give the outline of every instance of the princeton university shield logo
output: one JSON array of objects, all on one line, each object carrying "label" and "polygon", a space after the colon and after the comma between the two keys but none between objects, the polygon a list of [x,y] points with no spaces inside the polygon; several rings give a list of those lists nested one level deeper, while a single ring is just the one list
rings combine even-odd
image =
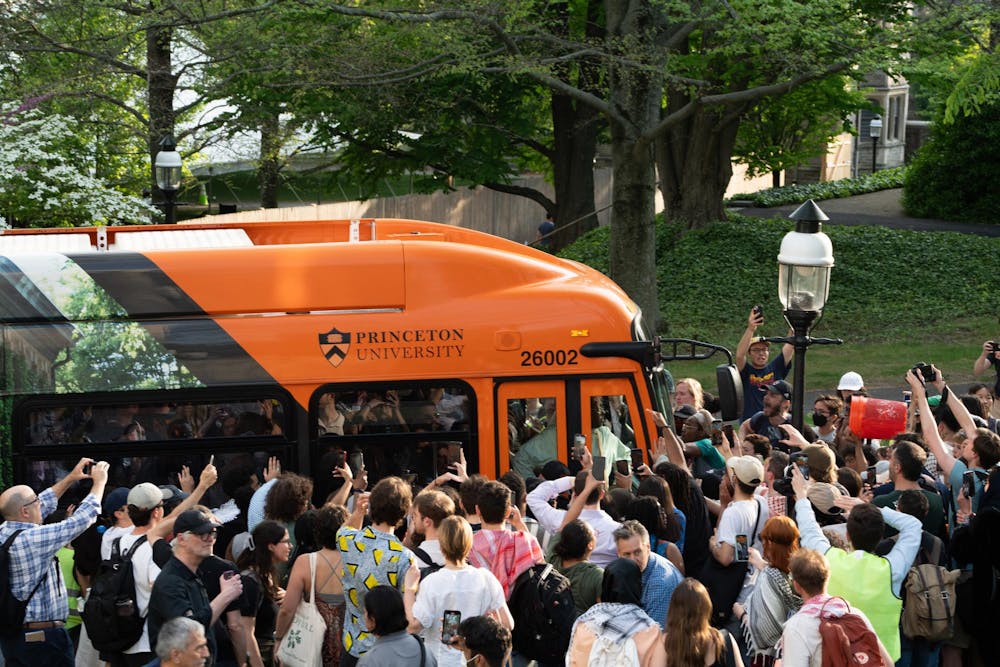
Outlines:
[{"label": "princeton university shield logo", "polygon": [[351,334],[346,332],[341,332],[335,327],[327,332],[319,334],[319,345],[326,359],[335,367],[339,366],[341,362],[345,359],[349,351],[351,342]]}]

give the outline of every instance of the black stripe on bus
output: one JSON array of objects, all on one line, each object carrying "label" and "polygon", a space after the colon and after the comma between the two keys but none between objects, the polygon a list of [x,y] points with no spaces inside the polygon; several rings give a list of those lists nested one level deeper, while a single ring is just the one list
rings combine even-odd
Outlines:
[{"label": "black stripe on bus", "polygon": [[149,259],[139,253],[89,253],[68,256],[119,304],[125,309],[131,319],[143,326],[206,386],[255,383],[276,383],[275,379],[235,340],[215,322],[165,273]]}]

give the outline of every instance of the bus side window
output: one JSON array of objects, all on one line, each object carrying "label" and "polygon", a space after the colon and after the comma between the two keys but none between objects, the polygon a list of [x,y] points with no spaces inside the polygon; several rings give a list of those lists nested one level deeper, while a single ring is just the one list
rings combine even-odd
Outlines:
[{"label": "bus side window", "polygon": [[549,396],[512,399],[508,399],[507,414],[512,468],[526,479],[535,476],[535,469],[549,461],[558,458],[557,440],[557,398]]}]

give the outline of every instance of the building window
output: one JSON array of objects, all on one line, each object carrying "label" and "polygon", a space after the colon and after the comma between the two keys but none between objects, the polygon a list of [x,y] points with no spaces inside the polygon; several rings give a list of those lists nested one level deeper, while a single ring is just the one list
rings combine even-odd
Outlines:
[{"label": "building window", "polygon": [[897,141],[902,138],[903,120],[902,116],[903,112],[903,95],[896,95],[888,97],[888,107],[887,118],[885,123],[884,136],[887,141]]}]

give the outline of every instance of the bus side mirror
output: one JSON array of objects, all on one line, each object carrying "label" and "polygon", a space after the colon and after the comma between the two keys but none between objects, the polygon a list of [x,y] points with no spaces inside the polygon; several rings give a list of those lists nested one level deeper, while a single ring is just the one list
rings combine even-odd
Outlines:
[{"label": "bus side mirror", "polygon": [[732,421],[741,417],[743,406],[743,385],[738,371],[732,364],[723,364],[716,367],[716,374],[718,389],[718,397],[722,421]]}]

